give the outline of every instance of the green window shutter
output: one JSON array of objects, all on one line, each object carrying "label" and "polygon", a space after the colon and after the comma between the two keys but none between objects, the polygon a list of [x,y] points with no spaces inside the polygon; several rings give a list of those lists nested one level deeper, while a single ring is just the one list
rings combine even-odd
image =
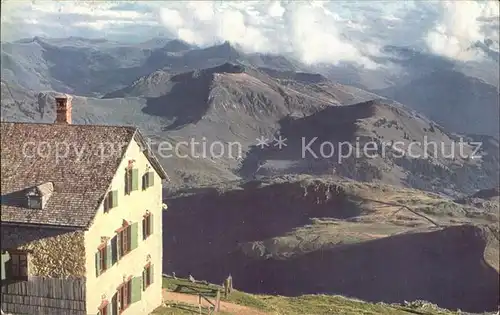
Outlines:
[{"label": "green window shutter", "polygon": [[148,187],[150,187],[154,185],[154,172],[151,171],[147,173],[148,179]]},{"label": "green window shutter", "polygon": [[111,266],[113,265],[117,262],[118,258],[118,249],[117,236],[114,236],[111,240],[110,248],[111,254],[110,253],[111,261]]},{"label": "green window shutter", "polygon": [[138,177],[139,177],[138,173],[138,169],[137,168],[133,168],[135,169],[132,169],[132,185],[131,190],[133,191],[138,190]]},{"label": "green window shutter", "polygon": [[153,234],[154,232],[154,228],[153,230],[154,224],[154,215],[152,214],[151,213],[149,222],[150,226],[150,233]]},{"label": "green window shutter", "polygon": [[111,207],[113,208],[118,206],[118,192],[117,190],[113,190],[111,193]]},{"label": "green window shutter", "polygon": [[135,277],[131,279],[131,303],[133,303],[137,302],[141,300],[142,286],[142,278],[140,277]]},{"label": "green window shutter", "polygon": [[100,251],[97,251],[97,253],[95,255],[96,274],[96,276],[99,276],[101,272],[100,265]]},{"label": "green window shutter", "polygon": [[110,244],[111,245],[107,245],[106,250],[106,268],[110,268],[113,264],[113,260],[112,258],[113,254],[112,245]]},{"label": "green window shutter", "polygon": [[115,293],[112,298],[111,301],[111,303],[112,315],[118,315],[118,301],[117,299],[118,293]]},{"label": "green window shutter", "polygon": [[130,226],[130,244],[131,250],[137,248],[138,244],[138,224],[139,223],[135,222]]},{"label": "green window shutter", "polygon": [[119,260],[120,259],[122,255],[121,250],[122,250],[121,245],[121,238],[119,234],[117,234],[116,237],[116,245],[117,243],[116,250],[117,254],[116,257],[117,255],[117,260]]}]

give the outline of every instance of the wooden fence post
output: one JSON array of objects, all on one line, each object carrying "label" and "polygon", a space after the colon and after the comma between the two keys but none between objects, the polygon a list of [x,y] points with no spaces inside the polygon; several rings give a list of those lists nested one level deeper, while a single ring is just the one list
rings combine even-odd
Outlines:
[{"label": "wooden fence post", "polygon": [[229,287],[229,294],[232,292],[233,288],[233,283],[231,273],[228,277]]},{"label": "wooden fence post", "polygon": [[216,299],[215,312],[219,312],[220,310],[220,297],[221,299],[220,289],[218,289],[217,292]]},{"label": "wooden fence post", "polygon": [[225,298],[227,298],[229,293],[229,284],[228,279],[225,279],[224,282],[224,294]]}]

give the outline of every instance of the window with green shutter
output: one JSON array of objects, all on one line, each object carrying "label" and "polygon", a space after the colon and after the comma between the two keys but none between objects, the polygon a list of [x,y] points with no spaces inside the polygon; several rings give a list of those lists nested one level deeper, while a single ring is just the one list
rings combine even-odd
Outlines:
[{"label": "window with green shutter", "polygon": [[109,315],[118,315],[118,310],[119,306],[118,299],[118,292],[114,294],[111,300],[111,314]]},{"label": "window with green shutter", "polygon": [[131,169],[126,169],[124,178],[125,182],[125,190],[124,190],[126,195],[129,195],[131,191],[132,185],[132,174]]},{"label": "window with green shutter", "polygon": [[110,207],[109,206],[109,194],[110,193],[106,194],[104,198],[103,205],[104,211],[105,213],[109,211]]},{"label": "window with green shutter", "polygon": [[142,237],[144,241],[147,237],[147,228],[145,219],[143,219],[142,222]]},{"label": "window with green shutter", "polygon": [[106,253],[105,258],[106,269],[110,268],[113,264],[112,255],[112,246],[110,243],[107,247],[106,245]]},{"label": "window with green shutter", "polygon": [[147,174],[143,174],[142,177],[142,190],[146,190],[148,187],[147,178]]},{"label": "window with green shutter", "polygon": [[118,243],[118,239],[117,241],[118,235],[116,235],[111,239],[110,243],[111,255],[111,265],[114,265],[118,260],[118,248],[119,250]]},{"label": "window with green shutter", "polygon": [[132,250],[138,247],[138,224],[137,222],[130,224],[130,249]]},{"label": "window with green shutter", "polygon": [[104,211],[107,212],[111,209],[117,207],[118,203],[118,191],[116,190],[112,190],[114,191],[109,191],[106,196],[104,202]]},{"label": "window with green shutter", "polygon": [[138,226],[138,222],[123,226],[115,232],[118,233],[111,239],[111,243],[109,251],[111,257],[110,261],[111,265],[112,265],[121,259],[121,258],[132,250],[138,247],[138,233],[139,231]]},{"label": "window with green shutter", "polygon": [[133,168],[131,171],[132,182],[131,185],[131,191],[133,191],[138,190],[138,185],[139,175],[138,170],[137,168]]},{"label": "window with green shutter", "polygon": [[114,208],[118,206],[118,190],[115,190],[111,191],[111,208]]},{"label": "window with green shutter", "polygon": [[102,270],[101,269],[101,252],[98,250],[95,255],[95,259],[96,273],[96,277],[98,277],[100,275]]},{"label": "window with green shutter", "polygon": [[144,215],[142,222],[143,236],[143,241],[153,233],[153,215],[149,212]]},{"label": "window with green shutter", "polygon": [[131,303],[132,289],[132,279],[130,279],[122,284],[118,289],[117,295],[117,305],[118,313],[120,314],[125,310],[128,308]]},{"label": "window with green shutter", "polygon": [[118,259],[119,259],[128,253],[132,249],[131,246],[131,226],[127,226],[122,229],[118,232],[118,239],[117,237],[118,243],[118,250],[119,248],[118,255]]},{"label": "window with green shutter", "polygon": [[154,173],[153,171],[149,171],[147,174],[148,182],[148,187],[150,187],[154,186]]},{"label": "window with green shutter", "polygon": [[116,236],[117,247],[116,245],[117,252],[117,260],[118,260],[122,257],[123,253],[122,252],[122,248],[121,233],[118,233]]},{"label": "window with green shutter", "polygon": [[98,276],[104,272],[110,265],[108,262],[109,258],[109,256],[108,252],[110,251],[110,246],[106,246],[105,244],[101,244],[98,249],[96,253],[96,276]]},{"label": "window with green shutter", "polygon": [[150,187],[154,186],[154,173],[153,171],[149,171],[142,175],[142,189],[145,190]]},{"label": "window with green shutter", "polygon": [[142,278],[140,277],[135,277],[131,279],[131,303],[133,303],[137,302],[141,300],[142,290]]},{"label": "window with green shutter", "polygon": [[149,262],[144,268],[142,275],[143,279],[142,284],[143,282],[143,290],[146,290],[153,282],[153,264],[152,266]]}]

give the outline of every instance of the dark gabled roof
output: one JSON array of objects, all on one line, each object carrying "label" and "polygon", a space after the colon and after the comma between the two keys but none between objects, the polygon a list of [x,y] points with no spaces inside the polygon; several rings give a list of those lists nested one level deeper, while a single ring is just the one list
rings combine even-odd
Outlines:
[{"label": "dark gabled roof", "polygon": [[[153,166],[164,180],[167,176],[155,157],[151,154],[138,130],[133,127],[61,124],[45,124],[1,122],[1,204],[1,221],[7,223],[52,225],[85,228],[90,225],[105,194],[132,139],[137,141]],[[29,209],[23,204],[25,194],[28,190],[51,181],[54,190],[44,209]],[[66,147],[70,148],[65,156],[57,155],[58,145],[60,152]],[[40,148],[38,154],[35,148]]]}]

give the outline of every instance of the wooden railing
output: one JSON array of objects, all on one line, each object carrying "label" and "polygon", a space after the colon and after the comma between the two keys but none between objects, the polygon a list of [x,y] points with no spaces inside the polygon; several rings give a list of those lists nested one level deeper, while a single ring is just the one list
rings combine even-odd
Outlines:
[{"label": "wooden railing", "polygon": [[218,312],[220,309],[220,290],[218,289],[214,289],[216,295],[215,300],[216,301],[209,300],[211,299],[197,288],[192,286],[186,285],[178,285],[177,290],[180,291],[184,288],[189,290],[196,294],[198,297],[198,301],[199,313],[202,314],[203,305],[203,301],[205,301],[209,304],[207,308],[208,308],[208,314],[212,314]]},{"label": "wooden railing", "polygon": [[[187,294],[194,294],[198,296],[198,301],[199,315],[204,314],[202,313],[203,307],[203,301],[209,304],[207,307],[209,315],[216,313],[220,311],[220,304],[221,294],[219,288],[213,288],[207,292],[203,292],[198,288],[194,286],[183,284],[178,284],[174,292],[184,292]],[[163,277],[171,278],[171,276],[163,273]],[[209,299],[215,295],[215,300]]]},{"label": "wooden railing", "polygon": [[208,314],[210,315],[212,314],[220,311],[220,290],[217,290],[217,294],[216,297],[215,302],[213,302],[204,295],[201,293],[198,294],[199,311],[200,315],[202,314],[202,301],[204,300],[209,303],[208,310]]}]

